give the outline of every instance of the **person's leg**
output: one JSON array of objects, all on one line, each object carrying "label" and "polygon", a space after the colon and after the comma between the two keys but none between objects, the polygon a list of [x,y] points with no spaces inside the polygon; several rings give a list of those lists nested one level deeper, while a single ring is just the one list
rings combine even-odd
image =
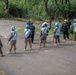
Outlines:
[{"label": "person's leg", "polygon": [[53,45],[57,45],[57,36],[53,36],[55,37],[55,44]]},{"label": "person's leg", "polygon": [[39,49],[42,45],[43,40],[43,36],[44,35],[40,36],[39,47]]},{"label": "person's leg", "polygon": [[16,40],[12,42],[14,42],[14,53],[16,53]]},{"label": "person's leg", "polygon": [[75,41],[75,31],[74,33],[74,37],[73,41]]},{"label": "person's leg", "polygon": [[60,36],[57,36],[58,40],[59,45],[60,43]]},{"label": "person's leg", "polygon": [[11,53],[13,46],[13,41],[10,41],[10,48],[8,53],[7,51],[8,54]]},{"label": "person's leg", "polygon": [[32,34],[32,44],[34,41],[34,34]]},{"label": "person's leg", "polygon": [[31,36],[32,44],[33,42],[33,33]]},{"label": "person's leg", "polygon": [[69,39],[69,34],[67,29],[66,32],[67,39]]},{"label": "person's leg", "polygon": [[25,50],[26,50],[28,39],[25,38],[25,42],[24,40],[25,44]]},{"label": "person's leg", "polygon": [[65,35],[65,31],[63,31],[63,35],[64,41],[66,39]]},{"label": "person's leg", "polygon": [[74,32],[74,40],[76,43],[76,32]]},{"label": "person's leg", "polygon": [[43,39],[43,46],[46,47],[46,36],[44,36]]},{"label": "person's leg", "polygon": [[32,51],[32,39],[30,38],[28,39],[30,48]]},{"label": "person's leg", "polygon": [[[70,29],[68,29],[68,38],[70,35]],[[70,39],[70,38],[69,37],[69,39]]]},{"label": "person's leg", "polygon": [[1,48],[0,47],[0,52],[1,56],[4,56]]}]

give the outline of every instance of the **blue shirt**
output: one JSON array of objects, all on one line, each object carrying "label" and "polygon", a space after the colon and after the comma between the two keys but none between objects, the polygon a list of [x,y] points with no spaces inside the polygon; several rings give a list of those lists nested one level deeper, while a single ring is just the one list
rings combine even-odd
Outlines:
[{"label": "blue shirt", "polygon": [[54,35],[56,36],[60,36],[60,28],[58,27],[56,27],[54,31]]},{"label": "blue shirt", "polygon": [[11,31],[12,36],[13,36],[11,40],[17,40],[17,32],[15,31]]}]

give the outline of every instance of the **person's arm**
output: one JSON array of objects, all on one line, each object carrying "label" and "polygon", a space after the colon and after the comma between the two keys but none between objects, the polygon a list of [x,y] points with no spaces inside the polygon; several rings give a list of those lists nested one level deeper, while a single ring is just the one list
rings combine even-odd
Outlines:
[{"label": "person's arm", "polygon": [[63,23],[60,30],[61,31],[63,31]]},{"label": "person's arm", "polygon": [[35,25],[34,27],[34,34],[36,34]]},{"label": "person's arm", "polygon": [[10,38],[9,36],[8,42],[12,39],[13,35],[12,37],[12,33],[10,33]]},{"label": "person's arm", "polygon": [[54,31],[55,34],[57,29],[57,28],[55,28]]}]

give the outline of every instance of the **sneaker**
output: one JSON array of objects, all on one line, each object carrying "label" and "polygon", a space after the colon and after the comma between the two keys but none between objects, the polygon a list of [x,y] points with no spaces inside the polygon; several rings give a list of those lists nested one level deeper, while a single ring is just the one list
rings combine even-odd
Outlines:
[{"label": "sneaker", "polygon": [[11,54],[11,52],[7,52],[7,54]]},{"label": "sneaker", "polygon": [[66,41],[66,39],[63,40]]},{"label": "sneaker", "polygon": [[2,53],[1,57],[5,56],[3,55]]},{"label": "sneaker", "polygon": [[43,47],[46,48],[46,46]]},{"label": "sneaker", "polygon": [[25,48],[24,51],[26,50]]},{"label": "sneaker", "polygon": [[60,43],[59,43],[56,45],[60,45]]},{"label": "sneaker", "polygon": [[41,46],[38,47],[41,48]]},{"label": "sneaker", "polygon": [[53,45],[57,46],[57,44],[55,44]]},{"label": "sneaker", "polygon": [[73,43],[76,43],[76,41],[73,41]]}]

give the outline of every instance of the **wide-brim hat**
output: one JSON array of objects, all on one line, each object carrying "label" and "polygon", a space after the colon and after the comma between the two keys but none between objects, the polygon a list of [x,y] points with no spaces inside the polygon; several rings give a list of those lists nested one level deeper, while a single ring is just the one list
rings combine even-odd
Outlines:
[{"label": "wide-brim hat", "polygon": [[67,22],[66,18],[64,21],[65,22]]},{"label": "wide-brim hat", "polygon": [[47,22],[44,22],[44,24],[47,24]]}]

